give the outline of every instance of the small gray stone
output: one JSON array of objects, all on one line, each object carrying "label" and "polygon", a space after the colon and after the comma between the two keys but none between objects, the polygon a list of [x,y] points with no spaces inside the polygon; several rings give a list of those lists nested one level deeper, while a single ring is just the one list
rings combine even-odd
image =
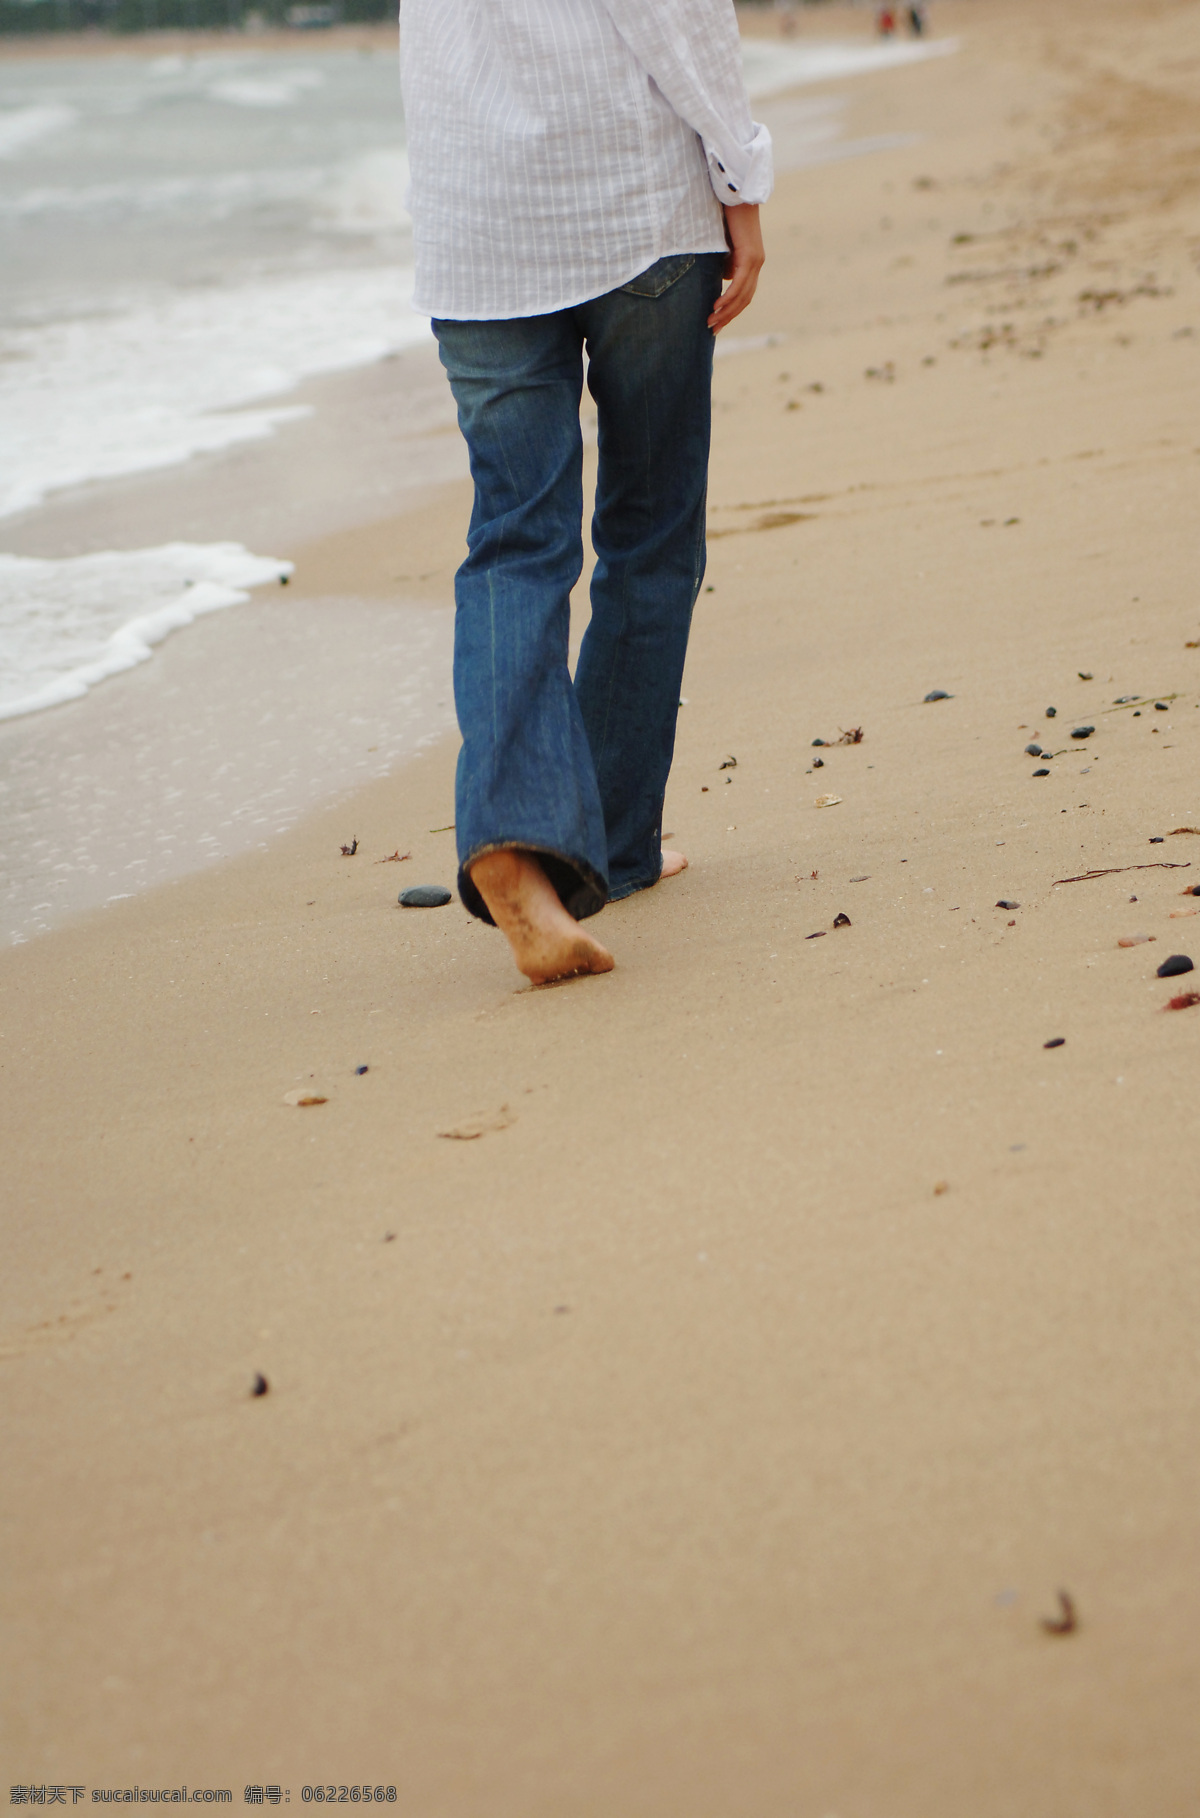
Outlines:
[{"label": "small gray stone", "polygon": [[1065,1038],[1053,1038],[1043,1043],[1044,1049],[1055,1049],[1065,1045]]},{"label": "small gray stone", "polygon": [[1182,975],[1192,971],[1194,967],[1192,959],[1185,955],[1177,954],[1168,957],[1157,969],[1156,976],[1160,978],[1168,978]]},{"label": "small gray stone", "polygon": [[1045,717],[1050,718],[1056,717],[1057,711],[1056,707],[1049,705],[1045,711]]},{"label": "small gray stone", "polygon": [[1052,773],[1046,768],[1039,768],[1032,773],[1033,777],[1044,777],[1049,775]]},{"label": "small gray stone", "polygon": [[1090,737],[1094,733],[1095,729],[1094,725],[1085,725],[1074,728],[1070,735],[1072,739],[1079,740],[1084,740]]},{"label": "small gray stone", "polygon": [[954,698],[947,692],[939,689],[929,692],[924,698],[924,703],[927,704],[947,699]]},{"label": "small gray stone", "polygon": [[999,899],[995,906],[1003,910],[1010,911],[1018,909],[1020,906],[1019,901],[1007,899]]},{"label": "small gray stone", "polygon": [[439,886],[416,886],[405,890],[398,897],[399,905],[405,907],[428,908],[444,906],[453,901],[451,892]]},{"label": "small gray stone", "polygon": [[1032,757],[1041,757],[1043,754],[1043,749],[1038,743],[1029,743],[1024,749],[1026,754]]}]

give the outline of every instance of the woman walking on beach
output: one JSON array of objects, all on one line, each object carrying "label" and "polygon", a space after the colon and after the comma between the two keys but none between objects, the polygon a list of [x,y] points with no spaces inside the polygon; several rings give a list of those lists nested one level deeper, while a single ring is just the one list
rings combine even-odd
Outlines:
[{"label": "woman walking on beach", "polygon": [[[713,336],[751,302],[764,258],[757,210],[772,188],[770,137],[749,115],[733,0],[402,0],[402,74],[412,180],[417,308],[429,311],[468,446],[475,492],[466,559],[456,576],[455,699],[462,739],[455,798],[460,894],[468,910],[504,930],[520,969],[534,982],[612,968],[612,955],[578,923],[604,906],[685,868],[685,857],[661,849],[661,822],[691,616],[703,574]],[[585,357],[600,430],[590,617],[573,683],[568,668],[569,595],[582,570],[582,437],[579,415]]]}]

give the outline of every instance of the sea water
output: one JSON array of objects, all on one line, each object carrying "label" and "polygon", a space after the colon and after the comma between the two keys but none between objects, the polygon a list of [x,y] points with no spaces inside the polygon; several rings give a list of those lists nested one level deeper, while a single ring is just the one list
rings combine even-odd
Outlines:
[{"label": "sea water", "polygon": [[[288,395],[305,378],[369,363],[429,338],[428,322],[411,310],[411,231],[404,205],[407,165],[395,51],[311,48],[299,37],[294,53],[245,45],[184,53],[0,59],[0,549],[4,518],[37,513],[69,488],[173,465],[282,430],[300,413]],[[19,733],[53,706],[61,717],[50,744],[70,739],[86,690],[144,662],[170,633],[223,606],[245,611],[246,589],[286,571],[286,549],[258,555],[234,545],[173,545],[165,523],[162,546],[56,562],[0,557],[0,770],[0,866],[13,864],[12,819],[53,821],[53,789],[32,786],[25,758],[48,734]],[[904,138],[846,139],[838,96],[782,96],[805,85],[946,53],[953,44],[746,41],[747,85],[774,133],[781,169],[884,149]],[[448,724],[445,635],[410,604],[391,627],[393,660],[423,677],[422,691],[404,690],[412,737],[380,733],[389,761],[399,761]],[[9,896],[11,939],[47,924],[50,910],[95,901],[95,881],[80,895],[66,880],[112,876],[87,845],[99,809],[75,789],[79,813],[41,841],[58,881],[36,916],[24,884]],[[273,827],[271,814],[241,814],[229,764],[222,766],[221,829],[203,848],[223,855]],[[304,729],[291,717],[289,817],[315,799],[321,785],[303,757]],[[140,685],[126,699],[160,741],[188,723],[183,703],[156,719],[152,691]],[[355,731],[321,774],[353,782],[366,748]],[[170,874],[170,868],[126,859],[134,885]],[[178,826],[164,845],[178,854],[203,836]],[[317,629],[333,620],[309,617],[305,648],[319,666]],[[122,786],[144,788],[155,766],[146,758]],[[238,732],[247,766],[250,733]]]}]

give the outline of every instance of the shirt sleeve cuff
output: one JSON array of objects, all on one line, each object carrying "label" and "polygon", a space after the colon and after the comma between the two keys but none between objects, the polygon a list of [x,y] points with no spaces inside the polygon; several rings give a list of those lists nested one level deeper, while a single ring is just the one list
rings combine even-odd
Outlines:
[{"label": "shirt sleeve cuff", "polygon": [[773,187],[773,161],[771,135],[764,125],[755,123],[754,136],[748,147],[718,147],[705,139],[704,144],[711,183],[718,200],[725,206],[762,203],[768,200]]}]

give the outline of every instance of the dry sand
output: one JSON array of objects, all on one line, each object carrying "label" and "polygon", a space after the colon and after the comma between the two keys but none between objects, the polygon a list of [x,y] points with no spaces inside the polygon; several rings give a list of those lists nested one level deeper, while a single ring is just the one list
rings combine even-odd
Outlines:
[{"label": "dry sand", "polygon": [[[918,147],[784,178],[770,212],[771,266],[744,334],[787,338],[720,363],[710,571],[697,618],[667,820],[692,869],[599,918],[616,972],[548,991],[522,989],[498,937],[461,911],[401,912],[399,886],[453,878],[450,746],[310,820],[269,851],[90,918],[1,958],[6,1290],[4,1303],[5,1767],[9,1782],[215,1786],[390,1783],[413,1818],[1192,1818],[1200,1769],[1200,1282],[1194,1147],[1200,1009],[1166,1014],[1160,959],[1200,949],[1200,921],[1170,919],[1199,860],[1200,752],[1195,503],[1200,362],[1200,4],[977,0],[938,13],[965,41],[959,57],[848,84],[867,131],[923,132]],[[464,497],[456,482],[427,511],[297,550],[299,589],[381,594],[403,557],[448,602]],[[1046,1634],[1060,1586],[1076,1600],[1077,1632]],[[811,741],[861,725],[862,744],[816,752]],[[1060,752],[1035,780],[1027,740]]]}]

